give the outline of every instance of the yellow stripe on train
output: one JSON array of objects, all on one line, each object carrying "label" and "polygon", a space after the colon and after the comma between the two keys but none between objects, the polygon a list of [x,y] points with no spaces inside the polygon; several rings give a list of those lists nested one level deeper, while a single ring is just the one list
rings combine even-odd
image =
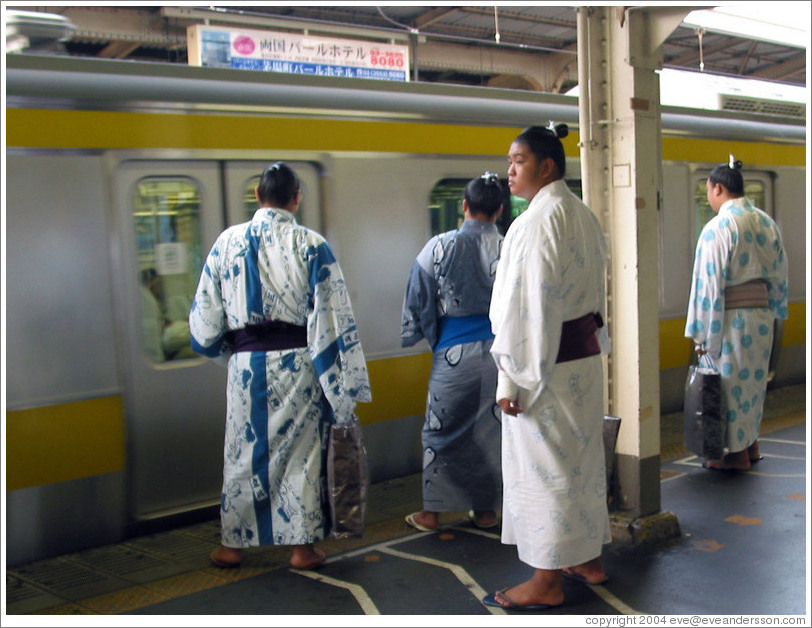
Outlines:
[{"label": "yellow stripe on train", "polygon": [[394,122],[291,118],[245,115],[229,115],[161,114],[128,112],[15,109],[7,109],[7,146],[47,148],[123,149],[168,148],[201,149],[315,150],[476,154],[495,154],[503,154],[517,133],[517,129],[473,126]]},{"label": "yellow stripe on train", "polygon": [[[687,366],[690,362],[692,349],[690,340],[684,337],[685,318],[663,320],[660,324],[660,370],[664,370]],[[788,304],[788,318],[784,321],[783,328],[782,347],[806,344],[806,307],[805,302]]]},{"label": "yellow stripe on train", "polygon": [[[122,398],[115,396],[91,400],[6,412],[6,490],[10,491],[122,471],[125,465],[125,419]],[[358,405],[356,410],[362,424],[374,424],[409,416],[424,415],[432,357],[428,351],[420,354],[367,361],[374,401]],[[660,321],[660,370],[687,366],[691,358],[691,342],[684,336],[685,318]],[[806,303],[790,303],[788,319],[784,323],[782,347],[806,344]]]},{"label": "yellow stripe on train", "polygon": [[[229,114],[187,114],[6,108],[7,147],[94,149],[184,148],[188,149],[329,150],[484,155],[504,155],[519,129],[483,126],[359,120],[340,120]],[[679,161],[704,161],[696,156],[714,154],[722,142],[724,153],[733,152],[747,163],[804,166],[806,162],[806,146],[677,137],[663,137],[663,159]],[[568,155],[578,155],[578,132],[573,132],[563,140]]]},{"label": "yellow stripe on train", "polygon": [[125,425],[123,401],[121,397],[114,396],[82,401],[6,412],[6,490],[10,491],[110,473],[123,471],[125,464]]}]

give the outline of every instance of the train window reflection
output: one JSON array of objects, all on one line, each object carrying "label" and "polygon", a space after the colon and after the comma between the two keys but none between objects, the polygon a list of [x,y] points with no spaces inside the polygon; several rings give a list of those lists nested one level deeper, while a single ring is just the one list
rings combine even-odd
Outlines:
[{"label": "train window reflection", "polygon": [[[466,187],[470,179],[454,178],[440,180],[432,190],[429,202],[429,216],[432,235],[437,235],[460,227],[464,219],[462,203]],[[510,194],[506,179],[501,179],[505,192],[506,204],[510,207],[510,211],[503,211],[496,223],[500,232],[504,235],[514,219],[524,212],[529,204],[527,200]],[[581,197],[581,179],[567,179],[567,184],[574,193]]]},{"label": "train window reflection", "polygon": [[766,190],[764,184],[759,181],[745,181],[744,192],[746,197],[750,199],[756,207],[763,209],[764,211],[768,211],[766,200]]},{"label": "train window reflection", "polygon": [[[697,181],[694,190],[694,232],[692,241],[695,245],[698,240],[700,234],[706,223],[714,217],[715,213],[710,206],[707,199],[707,177]],[[765,183],[759,180],[746,180],[744,183],[744,193],[751,201],[755,206],[769,213],[767,202],[767,191]]]},{"label": "train window reflection", "polygon": [[[259,206],[255,193],[255,189],[259,184],[260,180],[260,176],[253,176],[245,184],[243,188],[243,203],[245,219],[250,222]],[[300,203],[296,213],[297,224],[305,225],[304,219],[306,204],[308,198],[306,181],[304,179],[304,174],[299,172],[301,192]],[[294,170],[297,164],[293,164]]]},{"label": "train window reflection", "polygon": [[[437,235],[460,227],[464,221],[463,202],[466,187],[470,179],[455,178],[440,180],[432,190],[429,202],[429,215],[432,235]],[[500,233],[504,234],[513,218],[519,215],[527,206],[521,204],[522,199],[510,196],[507,186],[507,181],[502,179],[506,202],[510,204],[511,211],[502,213],[496,223]]]},{"label": "train window reflection", "polygon": [[256,212],[258,207],[258,203],[255,194],[255,188],[259,185],[260,177],[256,175],[247,181],[244,188],[243,203],[246,220],[251,220]]},{"label": "train window reflection", "polygon": [[154,363],[198,357],[191,349],[188,317],[195,289],[203,264],[200,223],[201,197],[199,187],[193,180],[186,178],[156,178],[141,179],[135,186],[133,208],[136,251],[138,262],[143,351]]}]

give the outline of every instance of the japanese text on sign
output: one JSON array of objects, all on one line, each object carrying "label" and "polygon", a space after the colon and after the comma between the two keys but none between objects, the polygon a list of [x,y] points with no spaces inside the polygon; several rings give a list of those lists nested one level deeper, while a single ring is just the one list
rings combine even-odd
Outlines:
[{"label": "japanese text on sign", "polygon": [[240,30],[196,25],[188,28],[189,64],[209,67],[223,67],[275,72],[400,81],[409,81],[409,51],[408,46],[300,35],[291,33]]}]

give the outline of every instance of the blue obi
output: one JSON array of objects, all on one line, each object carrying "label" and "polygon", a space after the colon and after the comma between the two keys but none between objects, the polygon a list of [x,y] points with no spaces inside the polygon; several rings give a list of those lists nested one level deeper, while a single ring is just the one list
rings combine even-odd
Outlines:
[{"label": "blue obi", "polygon": [[439,322],[439,340],[433,350],[435,351],[455,345],[494,338],[491,328],[490,320],[488,315],[473,315],[461,317],[442,317]]}]

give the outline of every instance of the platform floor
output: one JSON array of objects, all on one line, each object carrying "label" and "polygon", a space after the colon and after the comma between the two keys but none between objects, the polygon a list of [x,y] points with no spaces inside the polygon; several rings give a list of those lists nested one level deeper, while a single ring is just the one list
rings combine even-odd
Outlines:
[{"label": "platform floor", "polygon": [[[218,519],[17,567],[6,571],[3,625],[59,625],[57,616],[80,615],[94,625],[91,615],[108,615],[100,625],[149,625],[144,615],[198,615],[192,623],[218,626],[230,621],[201,616],[242,615],[239,625],[273,625],[262,615],[296,615],[291,621],[302,626],[308,615],[387,616],[429,615],[466,616],[463,625],[477,623],[476,615],[507,614],[479,603],[484,594],[527,580],[532,570],[517,560],[515,547],[502,545],[498,531],[479,531],[459,514],[444,516],[442,529],[434,533],[418,533],[405,524],[403,516],[421,507],[419,474],[371,486],[367,531],[362,539],[328,540],[318,544],[328,552],[328,560],[315,572],[288,568],[288,549],[276,547],[250,549],[241,568],[222,571],[210,565],[208,554],[220,544]],[[609,580],[604,586],[590,586],[565,580],[565,604],[528,625],[566,625],[564,616],[663,615],[784,615],[805,617],[793,625],[809,625],[808,426],[805,385],[769,393],[760,443],[764,459],[747,472],[730,473],[706,470],[681,444],[681,432],[671,424],[682,419],[676,415],[662,417],[661,503],[663,512],[675,515],[681,533],[669,541],[647,546],[609,544],[603,552]]]}]

